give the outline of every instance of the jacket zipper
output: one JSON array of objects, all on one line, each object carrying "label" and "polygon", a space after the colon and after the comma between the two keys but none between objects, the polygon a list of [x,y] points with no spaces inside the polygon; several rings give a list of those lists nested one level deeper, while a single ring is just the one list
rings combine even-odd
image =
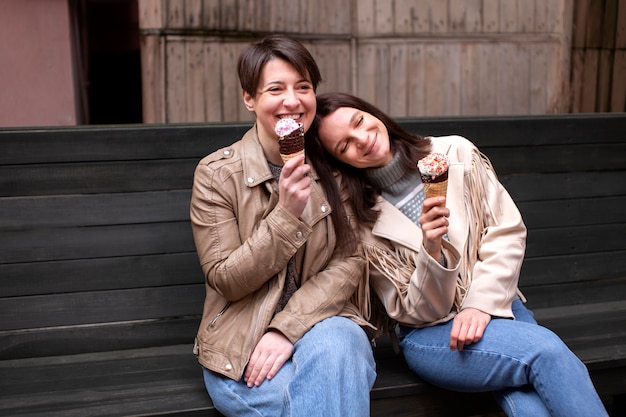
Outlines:
[{"label": "jacket zipper", "polygon": [[228,308],[230,306],[231,302],[229,301],[224,307],[211,321],[208,325],[207,328],[207,330],[212,328],[218,320],[225,312]]}]

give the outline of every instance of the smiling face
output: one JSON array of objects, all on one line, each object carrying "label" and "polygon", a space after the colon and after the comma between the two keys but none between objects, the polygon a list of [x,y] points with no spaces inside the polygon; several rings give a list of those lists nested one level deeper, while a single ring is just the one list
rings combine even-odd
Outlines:
[{"label": "smiling face", "polygon": [[340,107],[322,119],[319,126],[318,133],[323,146],[329,153],[342,162],[357,168],[369,168],[386,166],[393,158],[390,146],[388,131],[382,121],[368,113],[351,107]]},{"label": "smiling face", "polygon": [[252,111],[256,114],[257,130],[260,141],[265,146],[277,146],[277,137],[274,128],[278,120],[287,117],[292,118],[303,125],[306,132],[309,128],[315,116],[316,106],[316,97],[313,85],[308,76],[302,76],[290,63],[278,58],[274,58],[267,62],[262,69],[258,87],[254,97],[247,93],[243,92],[244,102],[248,110]]}]

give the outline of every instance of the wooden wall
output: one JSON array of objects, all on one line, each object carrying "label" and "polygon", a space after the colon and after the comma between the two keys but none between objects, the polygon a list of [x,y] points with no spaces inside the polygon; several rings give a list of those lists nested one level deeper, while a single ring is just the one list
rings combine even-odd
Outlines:
[{"label": "wooden wall", "polygon": [[626,112],[626,0],[576,0],[574,11],[574,22],[572,46],[572,112]]},{"label": "wooden wall", "polygon": [[190,122],[251,120],[241,102],[236,63],[239,52],[251,40],[272,32],[283,32],[300,39],[311,51],[320,66],[324,80],[318,91],[347,91],[372,101],[394,117],[567,113],[570,107],[569,77],[572,23],[574,0],[205,0],[139,0],[142,44],[144,122]]}]

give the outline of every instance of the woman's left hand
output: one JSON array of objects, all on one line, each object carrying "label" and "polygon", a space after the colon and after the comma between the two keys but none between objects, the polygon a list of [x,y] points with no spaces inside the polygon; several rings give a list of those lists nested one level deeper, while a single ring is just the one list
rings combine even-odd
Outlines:
[{"label": "woman's left hand", "polygon": [[467,308],[458,313],[453,320],[452,329],[450,335],[450,349],[462,351],[465,346],[479,341],[482,337],[485,330],[491,319],[490,315],[474,308]]}]

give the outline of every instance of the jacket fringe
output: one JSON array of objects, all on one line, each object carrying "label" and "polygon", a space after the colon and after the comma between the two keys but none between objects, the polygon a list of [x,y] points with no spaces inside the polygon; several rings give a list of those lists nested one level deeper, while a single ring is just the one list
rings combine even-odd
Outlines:
[{"label": "jacket fringe", "polygon": [[[490,178],[497,178],[490,160],[475,147],[471,155],[470,175],[465,175],[464,205],[468,222],[468,236],[461,254],[461,263],[453,310],[459,312],[472,281],[472,273],[474,266],[478,260],[478,249],[481,241],[487,230],[488,226],[496,223],[496,217],[487,201],[487,197],[481,179]],[[394,252],[372,245],[364,245],[365,255],[368,260],[368,264],[375,268],[396,286],[399,297],[405,297],[408,292],[410,278],[416,267],[416,261],[417,253],[399,246]],[[393,327],[392,320],[379,317],[372,317],[374,323],[379,330],[388,331]],[[490,171],[493,177],[489,176]]]}]

